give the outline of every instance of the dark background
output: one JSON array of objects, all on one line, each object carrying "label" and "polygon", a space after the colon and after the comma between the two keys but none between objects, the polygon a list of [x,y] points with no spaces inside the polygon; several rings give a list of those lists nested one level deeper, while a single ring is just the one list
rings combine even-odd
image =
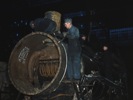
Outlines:
[{"label": "dark background", "polygon": [[[0,36],[0,53],[0,59],[8,62],[9,57],[12,50],[16,43],[23,37],[31,32],[31,30],[29,26],[29,22],[34,19],[40,17],[44,17],[44,13],[51,10],[58,11],[62,14],[62,18],[63,20],[63,16],[70,13],[74,15],[75,12],[85,12],[86,15],[81,17],[76,17],[74,22],[77,26],[78,25],[78,21],[85,24],[86,25],[84,31],[87,35],[90,31],[90,24],[91,22],[100,23],[105,27],[103,28],[112,29],[116,29],[128,27],[133,27],[133,13],[132,11],[133,7],[131,1],[125,0],[124,1],[120,0],[2,0],[0,4]],[[117,44],[118,49],[121,56],[125,63],[128,75],[128,84],[129,98],[132,98],[132,85],[133,81],[132,77],[133,69],[132,71],[133,64],[132,60],[133,56],[133,43],[132,41],[124,44]]]}]

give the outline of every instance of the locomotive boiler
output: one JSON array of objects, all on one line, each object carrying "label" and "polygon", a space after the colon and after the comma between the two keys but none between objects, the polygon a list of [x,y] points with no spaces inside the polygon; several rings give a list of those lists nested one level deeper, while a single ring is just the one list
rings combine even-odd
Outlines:
[{"label": "locomotive boiler", "polygon": [[[17,43],[12,52],[10,57],[9,64],[9,76],[13,85],[21,92],[24,94],[29,95],[33,95],[38,94],[42,92],[48,93],[55,90],[58,86],[64,77],[65,74],[67,61],[66,50],[63,44],[61,43],[57,43],[60,41],[49,34],[44,32],[32,32],[23,38]],[[49,12],[45,13],[49,16],[49,13],[51,14],[50,17],[51,19],[56,21],[58,27],[56,27],[56,30],[59,30],[60,27],[58,23],[60,22],[60,17],[58,12],[53,11],[52,13],[50,12]]]}]

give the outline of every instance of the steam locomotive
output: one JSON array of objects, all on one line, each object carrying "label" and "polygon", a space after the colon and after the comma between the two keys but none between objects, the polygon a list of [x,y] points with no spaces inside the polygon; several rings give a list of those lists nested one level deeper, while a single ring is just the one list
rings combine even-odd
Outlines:
[{"label": "steam locomotive", "polygon": [[[67,67],[67,53],[66,44],[62,41],[63,39],[58,38],[60,29],[61,14],[59,12],[53,11],[49,11],[45,13],[45,18],[49,18],[50,19],[56,23],[56,27],[52,28],[50,32],[48,31],[39,31],[33,32],[27,35],[20,40],[15,46],[11,53],[10,58],[8,64],[8,73],[11,83],[16,90],[19,95],[18,95],[16,100],[22,100],[20,99],[27,100],[128,100],[128,96],[126,78],[126,73],[121,66],[124,66],[119,63],[114,62],[115,67],[114,68],[115,71],[117,67],[117,73],[114,77],[113,75],[113,80],[110,79],[104,75],[104,70],[105,66],[103,61],[101,60],[102,56],[100,52],[96,52],[94,55],[90,56],[90,54],[88,50],[83,48],[81,64],[82,68],[81,71],[82,75],[81,79],[77,82],[78,81],[69,81],[67,80],[65,75]],[[43,29],[48,29],[51,24],[48,22]],[[112,74],[114,74],[113,71]],[[85,47],[88,48],[90,47]]]}]

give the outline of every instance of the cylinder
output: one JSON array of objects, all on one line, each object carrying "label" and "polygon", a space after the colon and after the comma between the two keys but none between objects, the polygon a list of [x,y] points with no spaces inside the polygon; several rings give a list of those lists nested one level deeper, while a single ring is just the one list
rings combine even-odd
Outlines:
[{"label": "cylinder", "polygon": [[58,40],[57,40],[50,35],[46,33],[42,32],[34,32],[32,33],[27,35],[20,40],[15,46],[11,53],[8,66],[8,71],[10,79],[15,88],[22,93],[28,95],[34,95],[44,93],[46,94],[51,92],[55,90],[60,84],[62,80],[65,75],[66,69],[67,60],[66,51],[64,45],[60,43],[58,43]]},{"label": "cylinder", "polygon": [[44,18],[49,18],[56,22],[57,25],[56,30],[56,31],[60,31],[61,21],[61,14],[59,12],[55,11],[48,11],[46,12],[45,12],[44,16],[46,17]]}]

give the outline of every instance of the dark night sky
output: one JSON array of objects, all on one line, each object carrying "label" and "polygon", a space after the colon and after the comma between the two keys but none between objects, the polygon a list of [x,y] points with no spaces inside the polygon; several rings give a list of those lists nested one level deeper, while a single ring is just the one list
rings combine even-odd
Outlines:
[{"label": "dark night sky", "polygon": [[0,13],[1,11],[0,21],[4,23],[5,21],[9,22],[11,20],[18,18],[28,18],[30,19],[38,17],[42,17],[46,11],[51,10],[55,10],[61,12],[62,14],[71,12],[82,11],[90,12],[90,10],[94,10],[95,11],[97,15],[96,16],[107,22],[109,22],[109,24],[114,24],[112,23],[121,24],[132,25],[133,20],[132,7],[133,9],[132,4],[130,1],[126,0],[127,1],[119,0],[4,0],[0,4]]},{"label": "dark night sky", "polygon": [[[7,0],[9,1],[5,0],[7,1],[3,1],[3,3],[1,3],[1,11],[3,16],[13,17],[14,15],[17,16],[17,15],[20,16],[20,15],[25,16],[31,16],[30,14],[34,15],[35,16],[40,13],[40,14],[43,13],[48,10],[56,10],[62,13],[75,11],[84,10],[88,11],[91,10],[95,10],[99,12],[101,11],[105,11],[103,15],[116,15],[117,17],[117,14],[121,15],[125,15],[120,17],[125,17],[127,15],[131,16],[132,5],[133,4],[128,1],[116,0],[75,0],[77,1],[73,0],[11,0],[13,1]],[[49,2],[51,1],[57,1],[55,2]],[[121,13],[122,12],[124,13]]]},{"label": "dark night sky", "polygon": [[131,26],[133,22],[132,5],[132,3],[128,1],[116,0],[75,0],[77,1],[73,0],[11,0],[13,1],[8,0],[2,2],[0,7],[1,17],[0,21],[4,23],[6,22],[4,21],[10,22],[8,21],[13,20],[19,18],[27,18],[31,19],[39,17],[43,17],[45,12],[49,10],[54,10],[58,11],[63,14],[68,13],[80,11],[85,11],[89,14],[91,10],[93,10],[97,13],[96,14],[97,19],[102,20],[108,24],[113,26],[114,25],[120,25],[120,26],[124,24],[125,26],[127,25]]}]

